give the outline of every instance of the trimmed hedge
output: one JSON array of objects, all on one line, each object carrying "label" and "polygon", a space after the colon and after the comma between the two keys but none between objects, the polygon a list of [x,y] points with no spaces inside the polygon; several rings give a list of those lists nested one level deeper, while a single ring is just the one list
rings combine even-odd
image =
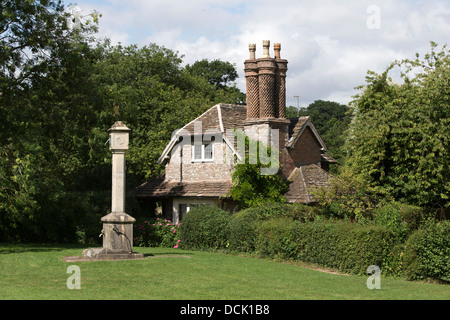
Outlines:
[{"label": "trimmed hedge", "polygon": [[[406,272],[408,279],[419,279],[430,278],[450,281],[450,222],[427,223],[409,237],[406,243],[402,240],[407,237],[405,225],[396,216],[388,217],[389,209],[385,209],[379,218],[379,223],[372,222],[363,224],[354,222],[327,220],[321,216],[316,216],[315,220],[311,221],[311,210],[301,213],[301,206],[288,211],[283,210],[283,205],[277,205],[243,210],[232,215],[216,207],[205,206],[194,209],[186,215],[180,229],[181,247],[189,249],[214,250],[218,249],[239,252],[252,253],[260,256],[274,259],[297,260],[313,263],[328,268],[333,268],[346,273],[365,275],[369,266],[374,265],[379,267],[383,275],[400,276]],[[302,217],[300,221],[295,218]]]},{"label": "trimmed hedge", "polygon": [[429,278],[434,279],[438,279],[446,282],[450,282],[450,221],[445,221],[437,223],[430,221],[412,234],[408,239],[405,246],[405,272],[408,279],[412,280],[425,279]]},{"label": "trimmed hedge", "polygon": [[302,223],[296,222],[293,223],[291,233],[293,242],[297,243],[297,256],[294,258],[307,262],[315,263],[325,267],[335,268],[342,272],[357,274],[366,274],[367,268],[371,265],[376,265],[382,268],[395,243],[395,235],[384,227],[372,225],[363,226],[354,223],[325,221],[325,222]]},{"label": "trimmed hedge", "polygon": [[212,250],[226,248],[228,241],[228,225],[230,218],[230,213],[215,206],[202,205],[193,209],[185,215],[180,226],[180,247],[186,249],[199,249],[203,250],[212,249]]}]

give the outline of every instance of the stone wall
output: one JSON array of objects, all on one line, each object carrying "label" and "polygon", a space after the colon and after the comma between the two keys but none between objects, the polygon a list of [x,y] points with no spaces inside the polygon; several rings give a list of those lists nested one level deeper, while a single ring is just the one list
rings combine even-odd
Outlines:
[{"label": "stone wall", "polygon": [[177,146],[173,149],[170,160],[166,166],[166,180],[173,181],[201,181],[210,180],[214,181],[221,180],[231,180],[231,173],[232,167],[227,156],[229,156],[229,149],[224,142],[218,142],[213,144],[213,161],[195,162],[192,161],[192,145],[186,144]]}]

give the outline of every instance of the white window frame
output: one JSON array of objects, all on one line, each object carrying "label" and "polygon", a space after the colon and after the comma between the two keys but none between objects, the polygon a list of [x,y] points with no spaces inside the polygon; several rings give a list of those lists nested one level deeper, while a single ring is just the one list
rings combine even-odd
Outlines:
[{"label": "white window frame", "polygon": [[213,206],[215,205],[215,201],[211,199],[201,199],[185,198],[187,199],[181,198],[175,198],[174,200],[173,198],[172,211],[172,221],[176,224],[177,224],[183,221],[182,220],[180,209],[180,205],[186,205],[186,213],[187,213],[193,208],[197,206],[204,205],[208,205]]},{"label": "white window frame", "polygon": [[[191,145],[192,147],[192,162],[214,162],[214,144],[212,141],[208,141],[206,142],[202,142],[201,147],[201,157],[200,159],[196,159],[195,156],[195,147],[201,145],[195,143]],[[211,147],[211,158],[206,158],[205,155],[205,150],[208,145],[212,146]]]}]

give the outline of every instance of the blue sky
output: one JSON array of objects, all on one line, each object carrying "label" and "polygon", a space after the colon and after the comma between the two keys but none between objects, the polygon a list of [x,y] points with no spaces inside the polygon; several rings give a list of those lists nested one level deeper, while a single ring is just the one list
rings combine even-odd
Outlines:
[{"label": "blue sky", "polygon": [[191,63],[205,58],[210,60],[219,59],[235,63],[239,76],[237,84],[245,93],[245,80],[242,62],[248,58],[248,43],[257,43],[257,59],[262,53],[262,40],[271,40],[273,57],[273,43],[282,43],[281,57],[288,60],[287,87],[287,104],[297,106],[298,95],[301,108],[318,99],[334,101],[347,104],[357,92],[354,87],[363,84],[367,70],[382,72],[394,59],[413,58],[416,51],[423,55],[429,48],[429,42],[434,41],[441,45],[450,42],[450,1],[446,0],[318,0],[314,1],[292,0],[138,0],[97,0],[71,1],[65,0],[65,5],[75,4],[85,13],[96,11],[102,14],[99,24],[99,36],[111,38],[112,43],[144,45],[154,43],[184,54],[183,63]]}]

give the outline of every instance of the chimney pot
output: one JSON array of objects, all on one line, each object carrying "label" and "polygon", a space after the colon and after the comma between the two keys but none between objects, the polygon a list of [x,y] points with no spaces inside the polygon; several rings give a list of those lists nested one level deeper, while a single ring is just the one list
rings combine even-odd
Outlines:
[{"label": "chimney pot", "polygon": [[281,44],[279,43],[275,43],[274,45],[275,59],[280,59]]},{"label": "chimney pot", "polygon": [[256,59],[255,55],[256,49],[256,44],[249,44],[249,46],[250,58],[248,59],[254,60]]},{"label": "chimney pot", "polygon": [[263,54],[262,58],[270,58],[269,50],[270,46],[270,40],[263,40]]}]

